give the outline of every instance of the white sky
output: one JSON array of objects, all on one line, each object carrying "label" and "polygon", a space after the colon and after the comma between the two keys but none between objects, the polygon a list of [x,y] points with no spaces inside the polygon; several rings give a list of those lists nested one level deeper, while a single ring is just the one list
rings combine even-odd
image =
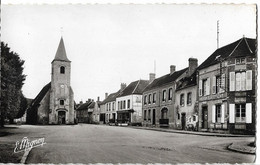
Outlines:
[{"label": "white sky", "polygon": [[37,95],[44,85],[51,81],[51,63],[57,50],[61,35],[60,28],[63,27],[63,36],[68,58],[72,61],[72,71],[71,84],[74,91],[75,101],[86,100],[89,98],[95,99],[99,96],[104,99],[105,92],[111,93],[117,91],[120,87],[121,82],[129,84],[130,82],[142,79],[149,79],[149,73],[154,72],[154,61],[156,61],[156,78],[169,73],[170,69],[170,65],[176,65],[177,70],[182,69],[188,66],[188,57],[198,58],[199,65],[210,55],[216,50],[216,42],[217,20],[220,20],[220,47],[240,39],[244,35],[250,38],[256,38],[256,13],[254,5],[168,5],[114,5],[81,5],[26,5],[2,5],[1,15],[1,39],[10,46],[12,50],[18,53],[25,62],[25,68],[24,73],[27,75],[23,91],[26,97],[33,98]]}]

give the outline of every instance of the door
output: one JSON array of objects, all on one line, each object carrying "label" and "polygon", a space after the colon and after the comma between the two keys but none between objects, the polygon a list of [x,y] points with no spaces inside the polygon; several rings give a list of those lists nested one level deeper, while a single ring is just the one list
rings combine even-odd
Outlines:
[{"label": "door", "polygon": [[156,121],[155,116],[155,109],[153,109],[153,113],[152,116],[153,114],[152,119],[152,124],[155,125],[155,119]]},{"label": "door", "polygon": [[115,123],[116,114],[115,113],[111,114],[113,115],[113,123]]},{"label": "door", "polygon": [[208,110],[207,106],[203,106],[205,107],[202,107],[202,127],[203,129],[207,129],[208,127]]},{"label": "door", "polygon": [[66,124],[66,112],[64,111],[59,111],[58,114],[58,124]]},{"label": "door", "polygon": [[186,113],[182,113],[181,116],[182,130],[185,130],[186,126]]}]

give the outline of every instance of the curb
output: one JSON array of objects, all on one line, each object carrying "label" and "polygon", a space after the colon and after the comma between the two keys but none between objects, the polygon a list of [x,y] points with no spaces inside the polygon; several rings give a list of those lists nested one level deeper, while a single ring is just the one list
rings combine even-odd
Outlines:
[{"label": "curb", "polygon": [[128,128],[139,129],[149,130],[156,131],[167,132],[172,133],[187,134],[193,135],[208,136],[223,137],[254,137],[254,135],[241,135],[227,134],[211,133],[198,132],[188,131],[183,131],[175,130],[171,129],[173,130],[161,129],[157,129],[142,127],[130,127]]},{"label": "curb", "polygon": [[256,155],[255,154],[255,150],[242,150],[234,146],[234,143],[231,143],[227,148],[228,150],[241,153],[246,154]]},{"label": "curb", "polygon": [[30,151],[31,151],[32,148],[28,149],[30,150],[26,150],[20,162],[21,164],[25,164],[25,163]]}]

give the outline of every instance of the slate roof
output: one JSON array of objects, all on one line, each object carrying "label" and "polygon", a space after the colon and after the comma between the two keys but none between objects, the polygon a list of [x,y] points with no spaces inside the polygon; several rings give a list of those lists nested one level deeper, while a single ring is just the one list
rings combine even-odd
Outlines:
[{"label": "slate roof", "polygon": [[78,110],[87,110],[89,106],[92,102],[93,101],[87,101],[87,102],[81,105],[76,109]]},{"label": "slate roof", "polygon": [[185,72],[189,69],[188,68],[184,68],[184,69],[177,71],[173,72],[175,73],[170,74],[170,73],[161,77],[158,78],[153,81],[144,89],[144,93],[146,91],[148,91],[155,88],[168,84],[175,81],[175,80]]},{"label": "slate roof", "polygon": [[70,61],[67,57],[65,48],[63,40],[63,38],[61,37],[59,45],[54,59],[53,61],[65,61],[70,62]]},{"label": "slate roof", "polygon": [[31,101],[30,107],[32,108],[36,108],[40,103],[48,91],[50,90],[51,86],[51,82],[49,83],[43,87],[41,91],[39,93],[35,98],[33,101]]},{"label": "slate roof", "polygon": [[218,63],[220,62],[215,58],[218,56],[219,56],[224,59],[227,58],[235,57],[256,56],[255,52],[256,50],[256,40],[254,39],[246,38],[244,37],[232,43],[218,49],[203,62],[198,68],[198,69],[202,69]]},{"label": "slate roof", "polygon": [[120,94],[120,90],[114,93],[110,93],[112,94],[108,95],[109,96],[100,103],[101,104],[105,104],[109,102],[116,101],[116,97]]},{"label": "slate roof", "polygon": [[95,106],[95,102],[94,101],[92,102],[91,103],[88,107],[89,108],[94,108]]},{"label": "slate roof", "polygon": [[146,88],[149,83],[149,80],[139,80],[137,81],[132,82],[117,96],[120,97],[125,96],[133,94],[142,94],[144,89]]},{"label": "slate roof", "polygon": [[197,85],[197,80],[196,82],[197,77],[196,76],[197,70],[195,70],[191,76],[185,77],[181,79],[177,82],[176,89],[176,91],[189,87]]}]

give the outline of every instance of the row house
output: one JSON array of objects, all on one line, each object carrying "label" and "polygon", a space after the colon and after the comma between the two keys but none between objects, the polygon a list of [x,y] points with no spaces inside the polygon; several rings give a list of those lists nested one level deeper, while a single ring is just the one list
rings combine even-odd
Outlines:
[{"label": "row house", "polygon": [[176,82],[184,76],[186,71],[189,69],[187,68],[177,71],[175,71],[176,66],[172,65],[170,67],[170,73],[161,77],[155,79],[144,89],[143,94],[142,108],[143,110],[143,125],[146,126],[164,127],[164,126],[168,127],[175,128],[175,116],[176,116],[174,103],[175,101],[175,96]]},{"label": "row house", "polygon": [[121,83],[121,89],[116,92],[109,95],[106,92],[105,97],[106,98],[102,101],[101,106],[101,111],[102,116],[100,116],[100,120],[102,124],[109,123],[115,123],[116,121],[117,116],[116,109],[116,98],[120,93],[126,86],[126,84],[125,83]]},{"label": "row house", "polygon": [[142,123],[142,95],[143,91],[150,81],[148,80],[139,80],[137,81],[132,82],[125,88],[124,88],[116,98],[116,102],[117,122],[119,123],[127,123],[133,125]]},{"label": "row house", "polygon": [[99,122],[100,108],[100,102],[98,97],[98,101],[93,101],[95,100],[88,99],[85,103],[81,102],[80,103],[77,108],[76,111],[76,117],[78,121],[78,123],[95,123]]},{"label": "row house", "polygon": [[196,70],[198,65],[198,60],[195,58],[189,58],[189,68],[188,68],[186,76],[179,80],[176,84],[176,93],[175,91],[176,96],[175,99],[176,117],[175,122],[176,120],[176,129],[189,130],[197,130],[198,128],[198,114],[197,93],[197,74]]},{"label": "row house", "polygon": [[201,64],[198,68],[198,96],[199,118],[199,131],[209,131],[231,133],[250,133],[254,134],[255,130],[256,96],[256,40],[243,37],[239,40],[235,42],[218,49]]}]

